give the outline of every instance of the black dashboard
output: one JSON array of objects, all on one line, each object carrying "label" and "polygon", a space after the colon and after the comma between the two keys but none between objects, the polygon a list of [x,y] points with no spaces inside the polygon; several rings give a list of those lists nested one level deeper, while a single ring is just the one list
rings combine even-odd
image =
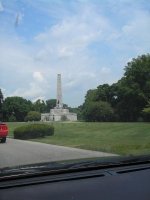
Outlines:
[{"label": "black dashboard", "polygon": [[38,177],[26,178],[16,180],[6,181],[2,181],[0,187],[0,200],[51,200],[49,199],[56,200],[101,200],[99,199],[106,200],[150,200],[150,164],[142,164],[142,165],[126,167],[116,167],[107,169],[93,170],[71,173],[67,173],[55,175],[42,176]]}]

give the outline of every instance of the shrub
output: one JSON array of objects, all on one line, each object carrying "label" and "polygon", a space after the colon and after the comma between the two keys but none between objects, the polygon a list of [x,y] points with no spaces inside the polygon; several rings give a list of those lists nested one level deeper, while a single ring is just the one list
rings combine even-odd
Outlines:
[{"label": "shrub", "polygon": [[40,121],[41,117],[41,114],[38,112],[34,111],[30,111],[30,113],[29,111],[26,117],[25,116],[25,121]]},{"label": "shrub", "polygon": [[54,135],[54,127],[52,125],[46,124],[31,124],[23,126],[22,126],[15,129],[14,132],[14,138],[17,139],[32,139],[41,137]]},{"label": "shrub", "polygon": [[64,115],[61,116],[61,121],[67,121],[67,117]]}]

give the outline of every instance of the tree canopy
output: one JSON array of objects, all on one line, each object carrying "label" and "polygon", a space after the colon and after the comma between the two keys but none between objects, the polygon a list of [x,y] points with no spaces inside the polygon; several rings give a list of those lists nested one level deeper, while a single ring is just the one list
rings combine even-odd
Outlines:
[{"label": "tree canopy", "polygon": [[[86,113],[87,105],[90,107],[90,105],[93,106],[93,102],[98,102],[102,101],[106,102],[110,104],[114,111],[113,119],[119,121],[137,121],[143,117],[142,110],[145,108],[145,112],[149,109],[144,107],[146,107],[146,106],[150,98],[150,56],[148,53],[147,55],[143,55],[133,59],[131,62],[127,63],[127,66],[124,67],[125,72],[123,76],[118,82],[111,85],[106,84],[100,85],[96,89],[88,91],[85,97],[85,101],[83,105],[83,113]],[[90,118],[87,119],[87,116],[85,116],[86,120],[93,120]],[[92,110],[91,113],[93,112]]]},{"label": "tree canopy", "polygon": [[32,107],[32,102],[21,97],[14,96],[16,97],[8,97],[4,100],[2,109],[3,111],[3,116],[6,121],[9,121],[10,117],[11,119],[13,118],[14,120],[14,118],[18,121],[24,121],[24,117],[25,117]]},{"label": "tree canopy", "polygon": [[106,102],[100,101],[93,101],[89,103],[84,105],[84,112],[83,110],[84,119],[87,121],[110,121],[112,120],[113,110],[110,104]]},{"label": "tree canopy", "polygon": [[46,111],[49,112],[50,110],[51,109],[55,107],[56,105],[56,99],[49,99],[47,100],[46,101]]},{"label": "tree canopy", "polygon": [[3,99],[3,95],[1,89],[0,90],[0,122],[2,119],[2,111]]}]

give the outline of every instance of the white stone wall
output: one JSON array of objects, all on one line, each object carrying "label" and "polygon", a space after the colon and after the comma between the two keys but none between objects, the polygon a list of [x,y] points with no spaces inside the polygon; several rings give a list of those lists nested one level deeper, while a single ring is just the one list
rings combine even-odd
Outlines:
[{"label": "white stone wall", "polygon": [[53,108],[55,109],[51,109],[50,112],[51,115],[62,115],[69,114],[69,110],[67,109],[63,109]]},{"label": "white stone wall", "polygon": [[70,113],[68,109],[63,109],[53,108],[55,109],[51,109],[50,112],[51,113],[45,113],[41,114],[41,121],[62,121],[62,116],[66,116],[67,120],[70,121],[77,121],[77,114],[75,113]]},{"label": "white stone wall", "polygon": [[41,115],[41,121],[51,121],[50,118],[50,114],[48,113],[44,113],[42,114]]},{"label": "white stone wall", "polygon": [[77,114],[75,113],[70,113],[67,115],[67,119],[70,121],[77,121]]}]

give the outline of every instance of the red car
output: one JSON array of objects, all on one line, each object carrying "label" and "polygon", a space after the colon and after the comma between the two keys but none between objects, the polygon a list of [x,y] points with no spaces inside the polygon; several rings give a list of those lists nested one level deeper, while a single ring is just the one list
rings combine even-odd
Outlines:
[{"label": "red car", "polygon": [[6,138],[8,134],[8,128],[6,124],[1,122],[0,123],[0,137],[1,143],[5,143],[6,142]]}]

